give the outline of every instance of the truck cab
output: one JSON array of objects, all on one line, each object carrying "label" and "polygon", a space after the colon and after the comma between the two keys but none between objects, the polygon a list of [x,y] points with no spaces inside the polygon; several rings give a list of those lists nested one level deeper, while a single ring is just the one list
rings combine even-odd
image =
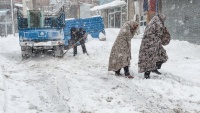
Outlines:
[{"label": "truck cab", "polygon": [[21,51],[23,59],[24,58],[28,58],[33,55],[37,54],[41,52],[51,52],[54,56],[61,57],[63,56],[64,47],[65,43],[64,36],[63,28],[65,27],[65,17],[64,8],[60,8],[60,9],[57,13],[57,14],[50,15],[46,15],[44,10],[28,10],[27,13],[27,17],[25,17],[19,9],[17,12],[18,25],[19,35],[19,43],[21,47]]}]

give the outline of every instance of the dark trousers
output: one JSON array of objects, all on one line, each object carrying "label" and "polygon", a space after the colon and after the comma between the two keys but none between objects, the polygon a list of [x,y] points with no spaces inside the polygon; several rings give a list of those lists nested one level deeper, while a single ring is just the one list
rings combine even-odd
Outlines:
[{"label": "dark trousers", "polygon": [[[87,53],[84,39],[83,39],[79,41],[82,48],[83,53]],[[74,45],[73,52],[75,56],[77,53],[77,45],[78,44]],[[76,42],[77,42],[77,41],[76,40]]]},{"label": "dark trousers", "polygon": [[[129,66],[125,66],[124,69],[125,76],[126,76],[130,75],[129,70]],[[115,73],[120,74],[120,70],[122,70],[120,69],[116,71],[115,72]]]},{"label": "dark trousers", "polygon": [[82,49],[83,53],[87,53],[85,44],[85,40],[83,38],[80,42]]}]

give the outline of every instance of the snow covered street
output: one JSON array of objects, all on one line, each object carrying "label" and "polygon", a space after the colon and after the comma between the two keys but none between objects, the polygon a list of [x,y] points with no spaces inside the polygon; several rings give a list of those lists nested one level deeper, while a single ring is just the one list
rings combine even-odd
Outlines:
[{"label": "snow covered street", "polygon": [[143,73],[138,73],[138,56],[141,40],[141,36],[136,36],[132,41],[132,57],[130,71],[135,78],[131,79],[115,76],[113,72],[109,72],[107,71],[110,52],[112,46],[119,31],[119,29],[106,29],[106,33],[107,41],[100,41],[97,39],[90,39],[86,44],[87,51],[90,55],[83,54],[80,46],[78,46],[78,55],[73,57],[72,49],[68,51],[63,58],[57,58],[46,55],[41,55],[24,60],[21,57],[21,50],[18,37],[10,36],[6,38],[0,38],[0,109],[0,113],[200,113],[200,45],[196,45],[185,41],[171,40],[170,45],[164,46],[170,59],[163,66],[160,71],[162,75],[151,74],[151,79],[143,79]]}]

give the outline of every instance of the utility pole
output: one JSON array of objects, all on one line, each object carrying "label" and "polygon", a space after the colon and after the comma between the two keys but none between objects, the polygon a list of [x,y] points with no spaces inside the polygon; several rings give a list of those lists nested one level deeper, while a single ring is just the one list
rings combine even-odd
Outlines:
[{"label": "utility pole", "polygon": [[129,20],[129,0],[127,0],[127,20]]},{"label": "utility pole", "polygon": [[92,0],[92,5],[94,5],[94,0]]},{"label": "utility pole", "polygon": [[23,16],[26,17],[27,15],[27,9],[26,0],[21,1],[23,2]]},{"label": "utility pole", "polygon": [[15,30],[14,19],[14,15],[13,10],[14,12],[13,7],[13,0],[11,0],[11,9],[12,21],[12,33],[15,37]]},{"label": "utility pole", "polygon": [[37,8],[36,4],[37,6],[36,1],[38,0],[31,0],[32,2],[33,9],[31,10],[34,10],[34,8]]},{"label": "utility pole", "polygon": [[37,0],[30,0],[28,5],[30,10],[33,10],[34,6],[33,2]]},{"label": "utility pole", "polygon": [[77,0],[77,5],[78,9],[77,7],[78,11],[77,10],[78,14],[79,15],[77,15],[79,19],[80,17],[80,7],[79,0]]}]

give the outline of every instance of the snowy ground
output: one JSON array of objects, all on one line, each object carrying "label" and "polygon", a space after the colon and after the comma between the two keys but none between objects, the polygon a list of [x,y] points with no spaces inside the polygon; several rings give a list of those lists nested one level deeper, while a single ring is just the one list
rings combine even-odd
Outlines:
[{"label": "snowy ground", "polygon": [[150,80],[143,79],[143,73],[137,73],[137,69],[138,53],[141,41],[140,36],[136,36],[132,41],[132,58],[130,70],[131,74],[135,76],[135,78],[131,80],[123,77],[116,77],[113,72],[108,72],[107,70],[109,55],[111,48],[119,30],[120,29],[106,29],[107,37],[107,41],[101,41],[94,39],[86,43],[86,45],[89,55],[82,54],[80,46],[78,49],[78,56],[74,57],[71,50],[62,58],[55,58],[51,56],[43,55],[31,58],[27,60],[22,60],[21,55],[18,37],[10,36],[6,38],[0,38],[0,109],[0,113],[141,113],[200,113],[200,45],[195,45],[187,42],[172,40],[169,45],[165,46],[169,57],[168,62],[164,64],[160,71],[164,74],[157,76],[159,75],[152,74]]}]

